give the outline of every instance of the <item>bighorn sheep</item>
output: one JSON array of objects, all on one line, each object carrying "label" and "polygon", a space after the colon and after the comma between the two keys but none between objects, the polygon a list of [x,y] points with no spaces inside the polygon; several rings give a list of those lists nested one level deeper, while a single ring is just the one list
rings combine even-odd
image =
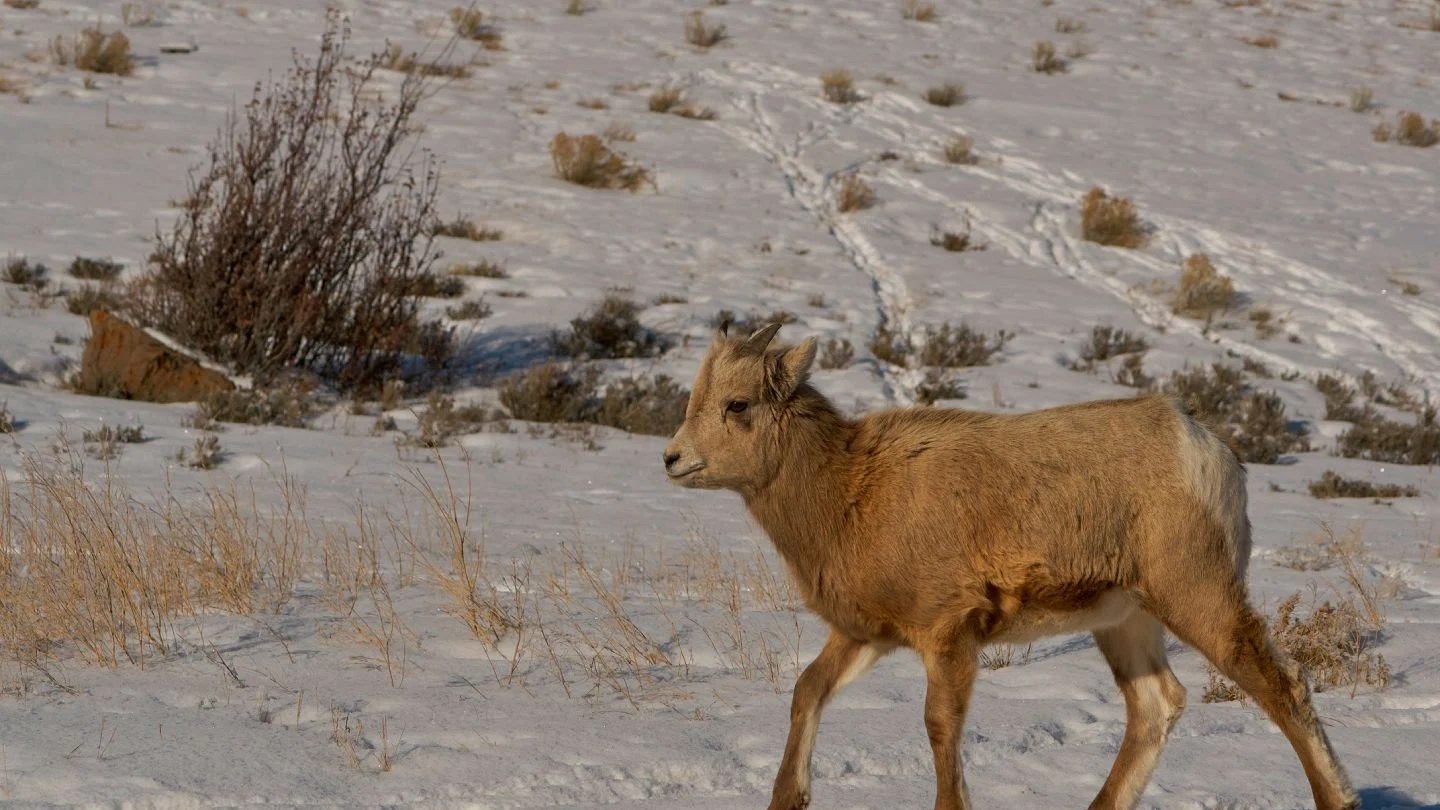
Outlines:
[{"label": "bighorn sheep", "polygon": [[817,348],[813,337],[787,350],[768,348],[780,325],[774,323],[743,339],[718,334],[698,373],[681,427],[663,453],[668,476],[679,486],[736,490],[773,542],[811,609],[830,625],[829,639],[795,684],[788,735],[769,810],[797,810],[809,805],[811,754],[822,707],[838,690],[895,647],[912,647],[923,661],[928,683],[924,714],[937,776],[936,810],[969,808],[958,749],[980,649],[987,643],[1090,630],[1126,700],[1127,726],[1116,760],[1091,808],[1133,808],[1185,703],[1185,690],[1167,666],[1164,628],[1198,650],[1254,698],[1293,744],[1320,810],[1358,807],[1358,801],[1329,745],[1297,667],[1275,652],[1263,620],[1247,602],[1246,568],[1251,546],[1243,468],[1223,443],[1159,396],[1091,402],[1013,416],[930,408],[886,411],[848,420],[806,380]]}]

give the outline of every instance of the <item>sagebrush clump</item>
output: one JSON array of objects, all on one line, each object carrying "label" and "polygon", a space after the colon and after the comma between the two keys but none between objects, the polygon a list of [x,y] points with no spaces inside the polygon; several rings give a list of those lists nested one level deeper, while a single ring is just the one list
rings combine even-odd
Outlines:
[{"label": "sagebrush clump", "polygon": [[1073,370],[1089,372],[1094,370],[1098,364],[1123,355],[1136,355],[1144,352],[1149,348],[1148,343],[1143,336],[1133,334],[1126,330],[1106,325],[1098,325],[1092,328],[1088,341],[1081,345],[1078,360],[1070,363]]},{"label": "sagebrush clump", "polygon": [[1311,482],[1308,486],[1309,493],[1314,497],[1323,499],[1336,498],[1385,498],[1416,497],[1421,493],[1415,486],[1394,484],[1375,484],[1363,480],[1346,478],[1333,471],[1325,471],[1319,480]]},{"label": "sagebrush clump", "polygon": [[300,367],[346,387],[374,384],[400,369],[403,358],[417,355],[435,369],[449,360],[442,327],[420,318],[414,280],[427,276],[437,255],[432,240],[438,173],[434,162],[411,163],[416,152],[413,113],[427,93],[425,80],[409,74],[383,104],[370,99],[378,55],[354,62],[345,57],[347,37],[333,15],[314,61],[299,56],[284,77],[257,87],[249,104],[228,116],[219,136],[209,147],[208,166],[191,175],[189,191],[173,228],[159,235],[150,273],[137,285],[133,314],[185,344],[262,381],[282,371]]},{"label": "sagebrush clump", "polygon": [[589,134],[575,137],[561,131],[551,140],[550,151],[556,175],[570,183],[596,189],[620,189],[635,192],[649,181],[647,169],[631,163],[622,155],[611,150],[598,135]]},{"label": "sagebrush clump", "polygon": [[1205,254],[1193,254],[1184,260],[1180,280],[1171,303],[1172,311],[1178,315],[1200,319],[1209,319],[1219,312],[1227,311],[1233,307],[1237,299],[1232,280],[1217,270]]},{"label": "sagebrush clump", "polygon": [[1287,417],[1283,401],[1273,392],[1256,391],[1247,386],[1239,369],[1216,363],[1208,369],[1202,366],[1175,372],[1162,387],[1162,392],[1176,398],[1188,414],[1215,432],[1246,463],[1274,464],[1285,454],[1310,450],[1304,425],[1293,425]]},{"label": "sagebrush clump", "polygon": [[128,76],[133,73],[135,65],[130,49],[130,40],[119,31],[106,33],[94,28],[84,30],[73,38],[58,36],[51,42],[51,53],[58,65],[72,65],[81,70],[95,73]]},{"label": "sagebrush clump", "polygon": [[559,356],[590,359],[609,359],[654,356],[664,350],[664,343],[657,334],[640,323],[638,318],[642,305],[622,295],[611,293],[586,312],[571,321],[569,330],[553,332],[550,339],[552,350]]},{"label": "sagebrush clump", "polygon": [[1148,242],[1148,236],[1134,205],[1128,198],[1112,197],[1102,188],[1092,187],[1080,201],[1082,238],[1102,245],[1135,249],[1142,247]]},{"label": "sagebrush clump", "polygon": [[854,85],[854,78],[848,70],[838,69],[824,72],[820,76],[820,80],[823,97],[829,101],[839,104],[850,104],[860,101],[862,97]]}]

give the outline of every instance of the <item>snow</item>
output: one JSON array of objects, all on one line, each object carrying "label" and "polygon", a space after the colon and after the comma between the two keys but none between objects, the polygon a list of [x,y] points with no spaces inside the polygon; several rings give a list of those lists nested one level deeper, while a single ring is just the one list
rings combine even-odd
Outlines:
[{"label": "snow", "polygon": [[[1383,654],[1395,675],[1388,689],[1328,690],[1314,700],[1367,808],[1440,806],[1440,480],[1433,469],[1334,458],[1322,400],[1304,378],[1332,370],[1440,394],[1440,268],[1436,256],[1438,151],[1373,142],[1370,128],[1405,109],[1440,118],[1440,34],[1400,27],[1429,10],[1424,2],[1148,2],[941,2],[936,24],[901,20],[898,2],[737,0],[704,9],[731,37],[705,52],[683,42],[684,7],[657,0],[597,0],[579,17],[555,2],[483,5],[504,35],[504,51],[460,50],[487,63],[441,88],[423,108],[423,143],[444,161],[443,207],[505,231],[501,242],[444,241],[445,263],[499,259],[512,278],[466,280],[496,311],[466,336],[474,373],[459,399],[490,401],[495,375],[537,358],[543,337],[616,287],[685,301],[648,307],[642,319],[679,343],[662,358],[614,368],[693,376],[717,310],[796,313],[782,337],[849,338],[858,354],[849,369],[817,372],[816,383],[849,411],[913,402],[919,373],[889,371],[864,348],[881,322],[910,335],[945,321],[1016,334],[994,365],[963,371],[967,407],[1016,412],[1133,391],[1066,366],[1097,323],[1143,332],[1148,374],[1239,356],[1266,363],[1293,419],[1311,423],[1316,450],[1250,472],[1256,601],[1269,608],[1294,591],[1330,596],[1347,589],[1342,572],[1286,569],[1276,553],[1330,528],[1361,533],[1365,575],[1388,586]],[[436,551],[382,554],[405,655],[397,673],[326,600],[313,560],[293,599],[276,614],[195,616],[165,659],[111,671],[75,662],[0,698],[0,803],[18,807],[380,806],[721,808],[763,806],[783,747],[792,680],[825,638],[819,621],[757,591],[763,569],[781,583],[784,571],[734,495],[674,489],[658,464],[663,439],[598,430],[596,449],[541,429],[475,433],[438,452],[403,447],[339,404],[307,430],[230,426],[220,437],[228,457],[208,473],[176,464],[192,408],[81,397],[62,388],[87,336],[85,321],[10,284],[0,284],[0,397],[21,428],[0,444],[0,468],[15,482],[23,460],[100,424],[142,423],[149,438],[107,465],[78,453],[87,480],[119,479],[136,497],[187,496],[234,482],[273,505],[280,469],[304,486],[309,517],[338,531],[360,510],[394,515],[419,506],[418,480],[471,495],[493,583],[511,589],[520,564],[538,581],[581,553],[603,580],[627,582],[625,608],[673,662],[631,698],[586,676],[584,660],[563,649],[563,684],[538,643],[511,679],[505,654],[474,638],[417,561]],[[18,82],[28,100],[0,93],[0,254],[49,264],[55,285],[74,284],[60,270],[77,255],[114,257],[134,276],[228,108],[319,40],[324,5],[267,0],[146,3],[157,24],[125,28],[141,64],[132,77],[89,76],[43,59],[49,39],[95,24],[119,28],[119,3],[44,0],[32,11],[0,6],[0,75]],[[978,805],[1013,808],[1084,807],[1104,779],[1124,729],[1124,705],[1088,635],[1037,642],[1023,661],[981,675],[965,735],[966,776]],[[1252,704],[1200,702],[1207,675],[1201,657],[1175,642],[1171,660],[1191,699],[1141,803],[1145,808],[1310,807],[1309,792],[1292,749]],[[815,808],[927,806],[934,790],[919,663],[903,651],[884,660],[828,708],[815,755]],[[634,194],[577,189],[553,178],[546,146],[556,132],[601,132],[611,121],[631,124],[638,139],[618,146],[653,171],[657,187]],[[1273,309],[1282,333],[1261,339],[1238,312],[1213,329],[1170,314],[1164,291],[1192,252],[1205,252],[1252,305]],[[445,36],[447,4],[336,0],[353,24],[355,53]],[[1155,236],[1143,251],[1108,249],[1079,239],[1077,201],[1094,184],[1134,200]],[[1419,499],[1318,501],[1304,487],[1325,471],[1419,487]],[[602,600],[575,581],[573,602],[544,602],[557,633],[611,632]],[[671,83],[719,114],[712,123],[647,112],[648,92]],[[837,181],[854,170],[877,190],[873,209],[837,217],[829,201]],[[1091,50],[1055,76],[1029,70],[1030,46],[1042,38]],[[819,73],[845,66],[866,100],[838,106],[819,97]],[[948,254],[928,244],[934,228],[956,229],[968,218],[985,251]],[[939,148],[955,133],[974,137],[976,165],[945,165]],[[920,94],[947,80],[966,84],[964,105],[933,108]],[[357,767],[333,739],[337,717],[357,732]],[[1352,88],[1371,86],[1379,109],[1360,115],[1346,108]],[[704,587],[740,588],[738,618]],[[1084,21],[1084,33],[1056,34],[1058,16]],[[1281,44],[1266,50],[1241,41],[1268,32]],[[385,614],[363,597],[358,615],[374,623]],[[187,42],[195,53],[160,54],[161,45]]]}]

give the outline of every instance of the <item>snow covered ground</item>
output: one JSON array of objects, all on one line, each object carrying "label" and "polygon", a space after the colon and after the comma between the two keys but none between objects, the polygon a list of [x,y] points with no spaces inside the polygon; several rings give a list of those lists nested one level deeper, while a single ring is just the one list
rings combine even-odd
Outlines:
[{"label": "snow covered ground", "polygon": [[[500,242],[445,241],[446,261],[500,260],[511,278],[466,280],[495,310],[464,335],[474,377],[457,398],[490,402],[495,375],[533,357],[542,338],[618,286],[648,303],[642,320],[678,343],[660,359],[615,364],[614,370],[692,376],[718,310],[795,313],[782,335],[850,339],[855,363],[815,374],[818,385],[851,411],[913,402],[920,375],[875,362],[866,347],[880,324],[910,336],[946,321],[1014,333],[993,365],[962,371],[967,407],[1012,412],[1134,391],[1067,366],[1097,324],[1143,333],[1148,374],[1237,357],[1265,364],[1291,418],[1309,423],[1316,450],[1250,469],[1256,599],[1269,608],[1296,591],[1329,598],[1348,590],[1342,571],[1287,568],[1285,549],[1312,543],[1324,528],[1361,538],[1364,576],[1382,591],[1390,685],[1317,694],[1331,738],[1369,808],[1440,806],[1440,480],[1433,469],[1334,458],[1315,373],[1373,374],[1418,394],[1440,395],[1440,151],[1373,141],[1371,127],[1403,110],[1440,118],[1440,34],[1402,25],[1424,20],[1434,3],[1405,0],[1322,2],[940,2],[937,22],[902,20],[898,1],[730,2],[703,9],[730,36],[706,51],[684,42],[685,5],[652,0],[594,0],[582,16],[551,0],[483,6],[503,35],[503,51],[461,47],[474,75],[447,83],[422,109],[424,144],[444,160],[443,207],[504,231]],[[732,808],[764,806],[784,741],[790,685],[825,633],[788,595],[768,544],[734,496],[669,487],[658,460],[663,440],[600,429],[593,446],[542,429],[476,433],[439,452],[403,447],[342,405],[301,429],[228,427],[221,466],[199,472],[174,461],[194,440],[186,407],[80,397],[61,388],[87,336],[84,320],[11,284],[0,284],[0,398],[19,424],[0,444],[6,478],[68,436],[91,482],[118,481],[140,500],[253,483],[259,504],[277,504],[279,469],[301,484],[315,525],[354,532],[355,512],[414,516],[421,548],[381,542],[382,600],[367,589],[350,616],[336,610],[313,548],[295,595],[278,613],[200,616],[178,630],[187,642],[162,659],[111,670],[62,661],[48,680],[8,668],[0,710],[0,805],[23,807],[371,806]],[[155,4],[43,0],[32,10],[0,6],[0,122],[0,257],[25,256],[59,270],[77,255],[114,257],[134,276],[228,108],[319,40],[326,4],[181,0]],[[981,676],[965,739],[967,778],[980,807],[1084,807],[1102,782],[1123,732],[1124,705],[1088,635],[1050,639]],[[919,664],[903,652],[886,659],[828,709],[816,753],[816,808],[927,807],[934,790]],[[1172,661],[1191,698],[1141,805],[1166,808],[1294,808],[1310,796],[1291,748],[1251,704],[1203,704],[1204,661],[1178,644]],[[470,502],[495,586],[531,608],[556,637],[480,642],[454,615],[423,561],[444,558],[420,482],[443,488],[445,474]],[[618,121],[637,133],[619,147],[654,172],[655,188],[632,194],[575,188],[553,177],[547,145],[556,132],[598,133]],[[448,35],[447,4],[334,0],[352,21],[356,53]],[[141,63],[133,77],[95,76],[50,63],[46,43],[87,26],[121,27],[122,5],[153,22],[124,28]],[[1183,257],[1199,251],[1233,279],[1247,306],[1206,329],[1167,306]],[[1154,235],[1144,250],[1109,249],[1079,239],[1078,200],[1095,184],[1134,200]],[[1325,471],[1421,489],[1417,498],[1317,501],[1305,489]],[[83,430],[140,422],[149,438],[106,465],[78,450]],[[670,84],[717,113],[712,122],[648,112],[647,95]],[[871,209],[837,216],[833,188],[854,171],[877,191]],[[822,99],[818,75],[836,67],[851,70],[864,100],[841,106]],[[968,220],[985,251],[949,253],[928,240]],[[1053,40],[1070,69],[1050,76],[1029,69],[1033,42]],[[947,81],[965,83],[966,102],[946,109],[925,103],[924,89]],[[940,150],[957,133],[974,137],[975,164],[947,165]],[[1257,307],[1273,311],[1280,330],[1262,338],[1245,317]],[[1352,112],[1351,92],[1371,87],[1376,109]],[[161,53],[171,42],[199,45],[193,54]],[[391,414],[405,430],[416,416],[404,407]],[[1243,41],[1272,34],[1273,49]],[[1057,33],[1061,17],[1084,30]]]}]

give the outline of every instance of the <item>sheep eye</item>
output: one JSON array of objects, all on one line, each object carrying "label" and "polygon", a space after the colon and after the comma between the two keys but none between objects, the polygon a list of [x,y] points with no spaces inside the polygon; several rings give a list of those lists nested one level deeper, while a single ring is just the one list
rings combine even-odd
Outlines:
[{"label": "sheep eye", "polygon": [[726,410],[731,413],[742,413],[748,408],[748,404],[746,401],[738,400],[734,400],[727,403]]}]

